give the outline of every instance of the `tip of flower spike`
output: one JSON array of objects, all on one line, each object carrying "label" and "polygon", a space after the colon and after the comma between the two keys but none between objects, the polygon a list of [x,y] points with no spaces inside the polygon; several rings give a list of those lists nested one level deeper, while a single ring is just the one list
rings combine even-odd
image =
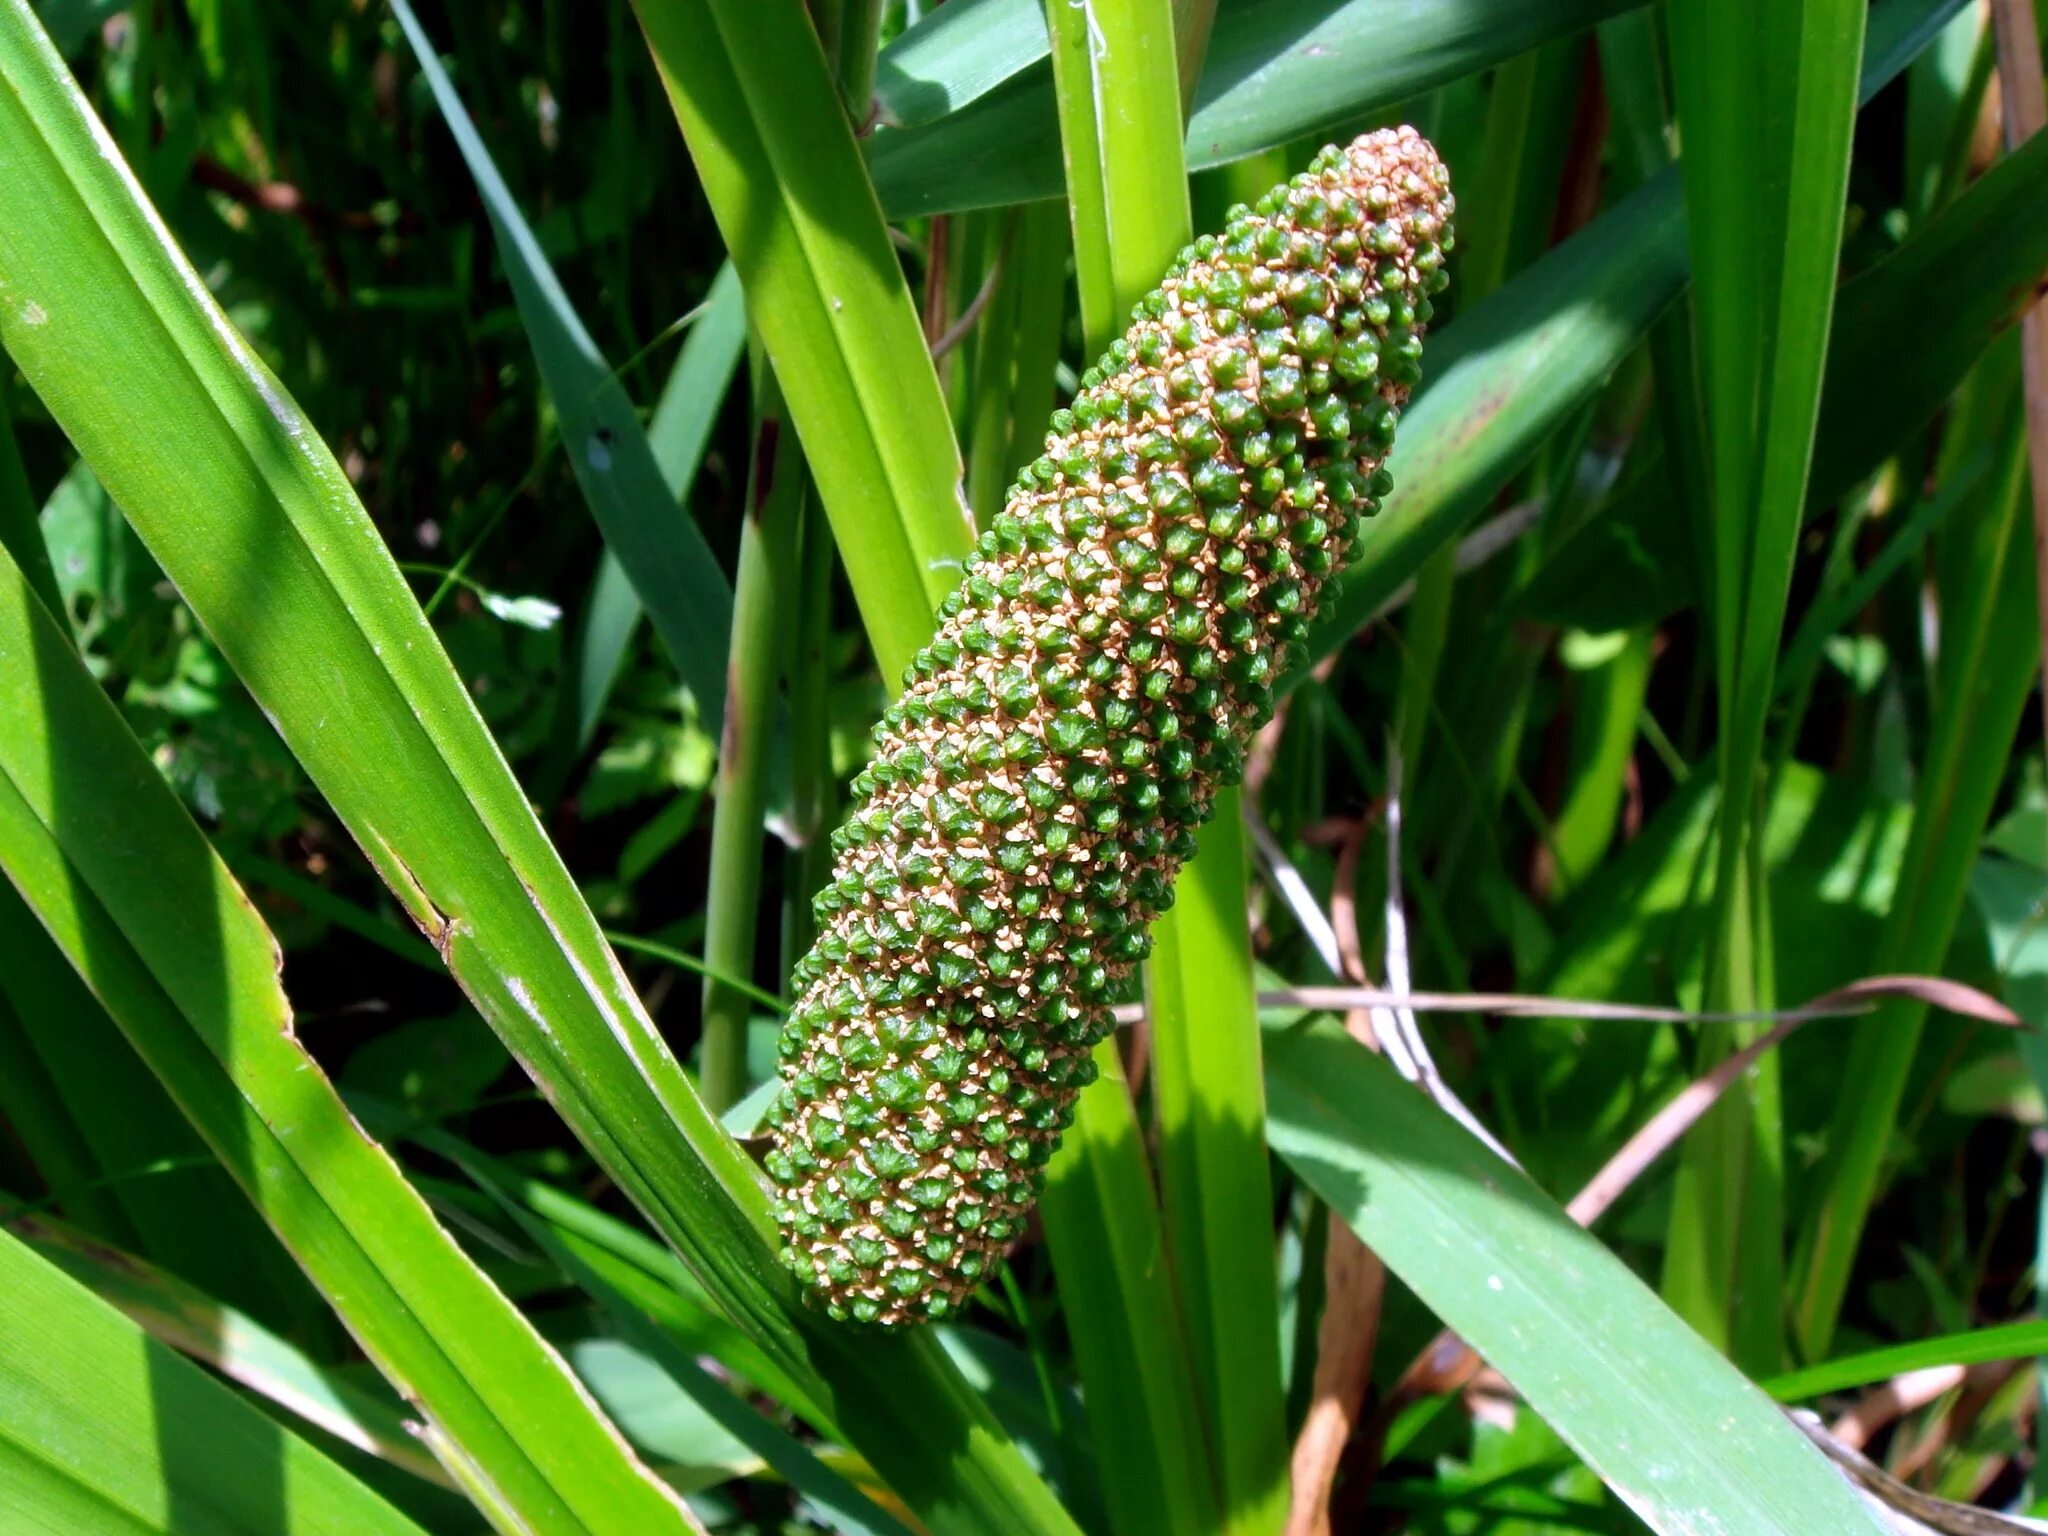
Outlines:
[{"label": "tip of flower spike", "polygon": [[1447,252],[1451,246],[1451,221],[1455,211],[1449,173],[1432,144],[1411,126],[1404,125],[1363,134],[1346,146],[1323,151],[1328,163],[1321,168],[1342,184],[1378,226],[1383,252],[1435,244]]}]

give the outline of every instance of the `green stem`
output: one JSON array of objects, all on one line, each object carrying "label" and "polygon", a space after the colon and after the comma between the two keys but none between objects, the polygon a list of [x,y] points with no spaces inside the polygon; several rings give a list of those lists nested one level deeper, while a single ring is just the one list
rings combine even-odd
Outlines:
[{"label": "green stem", "polygon": [[787,681],[790,728],[789,766],[791,780],[782,962],[778,974],[786,975],[817,937],[810,899],[829,879],[831,860],[828,833],[837,816],[837,785],[832,772],[830,706],[831,682],[826,653],[832,637],[832,601],[836,564],[834,543],[822,510],[807,498],[800,516],[800,561]]},{"label": "green stem", "polygon": [[978,526],[985,527],[1000,509],[1016,465],[1010,456],[1013,381],[1022,342],[1020,310],[1028,277],[1020,265],[1020,237],[1024,214],[1020,211],[1000,220],[993,260],[1000,264],[996,286],[981,319],[966,416],[967,491]]},{"label": "green stem", "polygon": [[[796,535],[805,498],[803,459],[795,432],[789,428],[772,371],[761,360],[755,371],[755,431],[736,576],[727,694],[712,828],[704,960],[710,971],[733,977],[750,976],[754,967],[772,725],[783,650],[779,639],[792,619],[787,606],[796,588]],[[747,1086],[746,1036],[753,999],[720,975],[706,975],[700,1074],[702,1096],[713,1113],[721,1113],[743,1096]]]},{"label": "green stem", "polygon": [[[1242,1457],[1216,1454],[1230,1425],[1247,1426],[1263,1446],[1269,1416],[1277,1430],[1280,1404],[1277,1367],[1229,1412],[1201,1413],[1197,1381],[1229,1375],[1215,1370],[1220,1340],[1188,1329],[1174,1275],[1208,1263],[1203,1230],[1182,1224],[1162,1231],[1137,1120],[1112,1040],[1096,1051],[1103,1077],[1080,1096],[1074,1126],[1051,1166],[1041,1206],[1096,1439],[1113,1531],[1213,1532],[1240,1528],[1223,1513],[1259,1504],[1259,1528],[1276,1528],[1285,1511],[1283,1438],[1271,1493],[1240,1496],[1222,1485]],[[1046,0],[1085,344],[1091,357],[1105,350],[1133,306],[1192,235],[1182,149],[1182,101],[1169,0],[1086,7]],[[1277,1305],[1271,1294],[1271,1237],[1264,1225],[1235,1261],[1262,1264],[1270,1284],[1264,1311],[1230,1319],[1242,1337],[1277,1337]],[[1181,1018],[1158,1018],[1154,1041],[1182,1050],[1192,1038]],[[1193,1207],[1170,1190],[1190,1170],[1185,1158],[1160,1172],[1170,1206]],[[1175,915],[1154,925],[1159,944],[1172,951]],[[1247,984],[1240,1024],[1258,1042]],[[1219,815],[1237,815],[1235,794],[1220,795]],[[1180,892],[1197,889],[1192,865],[1180,877]],[[1227,1006],[1199,1014],[1205,1024],[1236,1011]],[[1264,1172],[1263,1138],[1254,1127],[1255,1156]],[[1258,1095],[1256,1076],[1235,1090]],[[1241,872],[1234,912],[1242,927]],[[1138,1423],[1147,1428],[1134,1447],[1128,1436]]]},{"label": "green stem", "polygon": [[1246,914],[1247,867],[1243,796],[1233,789],[1218,795],[1215,815],[1200,833],[1200,850],[1177,881],[1175,909],[1156,929],[1157,948],[1146,974],[1154,1041],[1154,1095],[1159,1135],[1158,1164],[1168,1240],[1186,1311],[1195,1369],[1222,1486],[1229,1531],[1279,1531],[1288,1509],[1288,1454],[1279,1353],[1279,1303],[1271,1224],[1272,1186],[1265,1146],[1265,1116],[1251,940]]},{"label": "green stem", "polygon": [[870,114],[875,80],[879,34],[885,7],[883,0],[837,0],[837,33],[834,50],[840,87],[850,118],[857,132],[864,131]]}]

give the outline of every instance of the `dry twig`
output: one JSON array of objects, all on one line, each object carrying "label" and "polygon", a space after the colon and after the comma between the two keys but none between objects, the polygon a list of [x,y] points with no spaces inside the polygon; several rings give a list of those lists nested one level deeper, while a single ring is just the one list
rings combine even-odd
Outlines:
[{"label": "dry twig", "polygon": [[[1997,70],[2006,145],[2010,152],[2042,129],[2048,118],[2048,90],[2044,90],[2040,37],[2033,0],[1991,0],[1990,9],[1997,51]],[[2048,304],[2036,302],[2021,321],[2023,380],[2027,442],[2032,484],[2032,507],[2044,656],[2048,656]],[[2048,706],[2048,668],[2042,675],[2043,703]]]},{"label": "dry twig", "polygon": [[[1334,1212],[1329,1218],[1324,1267],[1325,1300],[1318,1330],[1313,1396],[1294,1448],[1291,1467],[1291,1502],[1285,1536],[1329,1536],[1331,1496],[1346,1448],[1350,1444],[1369,1388],[1385,1289],[1385,1266]],[[1338,970],[1362,984],[1366,979],[1355,897],[1358,858],[1368,823],[1356,822],[1341,845],[1334,874],[1329,927],[1340,952]],[[1346,1011],[1346,1030],[1369,1049],[1378,1049],[1370,1014],[1362,1007]]]}]

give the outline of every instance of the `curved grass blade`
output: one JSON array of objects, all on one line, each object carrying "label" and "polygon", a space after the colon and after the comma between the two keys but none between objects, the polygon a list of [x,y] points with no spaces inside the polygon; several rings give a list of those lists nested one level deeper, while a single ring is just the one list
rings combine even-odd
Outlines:
[{"label": "curved grass blade", "polygon": [[154,1536],[425,1536],[418,1526],[317,1451],[140,1329],[15,1237],[0,1231],[0,1503],[11,1531],[27,1536]]},{"label": "curved grass blade", "polygon": [[525,330],[558,418],[560,437],[587,504],[706,720],[722,716],[732,591],[707,542],[660,465],[625,389],[574,310],[407,1],[391,0],[392,8],[482,197]]},{"label": "curved grass blade", "polygon": [[907,288],[815,31],[799,0],[642,0],[637,12],[709,201],[747,292],[749,314],[775,367],[885,676],[896,678],[932,629],[932,608],[957,582],[972,532],[951,421]]},{"label": "curved grass blade", "polygon": [[[1456,5],[1419,0],[1247,0],[1218,7],[1185,141],[1187,168],[1201,171],[1326,131],[1629,10],[1642,0],[1461,0]],[[943,7],[884,50],[883,81],[892,58],[914,60],[883,97],[917,126],[877,132],[870,141],[869,166],[885,210],[895,218],[1057,197],[1062,188],[1060,139],[1043,29],[1027,50],[1022,26],[1004,24],[999,34],[1016,52],[996,63],[990,38],[953,20]],[[1009,6],[982,1],[976,11],[1010,19]],[[928,110],[941,99],[962,104],[935,118]]]},{"label": "curved grass blade", "polygon": [[1485,1357],[1653,1530],[1675,1536],[1709,1531],[1879,1533],[1886,1529],[1772,1403],[1670,1311],[1597,1240],[1576,1225],[1520,1172],[1504,1164],[1376,1056],[1328,1020],[1267,1038],[1272,1147],[1437,1314]]},{"label": "curved grass blade", "polygon": [[[604,1168],[692,1267],[718,1305],[791,1375],[805,1382],[894,1489],[933,1530],[1065,1531],[1072,1526],[933,1341],[860,1339],[806,1309],[776,1256],[769,1204],[756,1170],[704,1108],[648,1017],[343,474],[298,407],[246,348],[147,205],[18,0],[0,0],[0,339],[92,465],[338,814],[471,997]],[[152,437],[130,430],[143,418],[161,427]]]},{"label": "curved grass blade", "polygon": [[[736,273],[729,262],[722,265],[697,313],[647,427],[647,440],[672,498],[685,505],[746,342],[744,304]],[[607,548],[593,583],[578,637],[573,685],[574,743],[578,755],[592,742],[644,608],[618,557]]]},{"label": "curved grass blade", "polygon": [[[670,495],[685,506],[718,416],[746,345],[745,308],[736,271],[728,261],[721,266],[698,311],[649,422],[646,435]],[[591,743],[644,607],[618,559],[608,548],[601,562],[579,633],[574,684],[575,746],[579,754]]]},{"label": "curved grass blade", "polygon": [[271,935],[11,560],[0,554],[0,869],[384,1373],[428,1418],[437,1453],[492,1490],[528,1531],[576,1536],[629,1527],[656,1533],[694,1528],[683,1507],[639,1465],[550,1349],[439,1226],[387,1156],[350,1121],[331,1085],[295,1038]]}]

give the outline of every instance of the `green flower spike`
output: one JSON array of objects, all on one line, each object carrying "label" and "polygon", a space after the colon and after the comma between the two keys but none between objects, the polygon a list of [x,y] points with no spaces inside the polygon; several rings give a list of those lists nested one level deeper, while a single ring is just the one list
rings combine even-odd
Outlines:
[{"label": "green flower spike", "polygon": [[875,733],[876,756],[854,783],[857,807],[835,837],[836,875],[815,904],[822,937],[793,974],[797,1002],[780,1041],[783,1086],[770,1116],[776,1143],[768,1158],[790,1263],[831,1316],[894,1326],[949,1315],[1019,1235],[1110,1019],[1219,788],[1238,782],[1248,737],[1270,714],[1274,679],[1299,660],[1318,598],[1389,486],[1382,466],[1419,366],[1421,341],[1452,241],[1448,175],[1426,140],[1404,127],[1321,151],[1311,168],[1185,251],[1052,424],[1044,455],[1024,469]]}]

